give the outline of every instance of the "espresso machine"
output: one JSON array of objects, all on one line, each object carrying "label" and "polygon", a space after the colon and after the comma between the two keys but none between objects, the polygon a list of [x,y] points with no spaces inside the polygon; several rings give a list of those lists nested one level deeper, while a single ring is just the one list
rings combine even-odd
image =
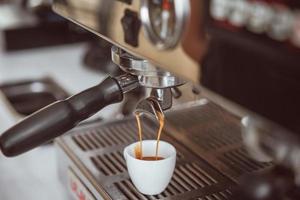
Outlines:
[{"label": "espresso machine", "polygon": [[[184,199],[214,200],[237,199],[300,199],[300,143],[299,139],[300,127],[300,71],[299,66],[300,56],[300,3],[296,0],[148,0],[53,0],[53,11],[111,43],[111,59],[125,73],[116,77],[108,77],[98,85],[62,101],[52,104],[28,117],[5,132],[0,139],[1,150],[5,156],[16,156],[59,136],[55,141],[58,150],[59,174],[70,195],[70,199]],[[178,151],[176,168],[171,182],[165,191],[158,195],[147,196],[139,193],[130,181],[122,155],[123,148],[138,139],[136,122],[133,116],[77,125],[109,104],[121,102],[125,94],[139,87],[148,89],[147,95],[136,105],[135,112],[147,114],[143,117],[144,139],[154,139],[157,130],[156,111],[164,112],[166,123],[162,139],[174,145]],[[173,106],[173,99],[179,97],[178,90],[189,82],[193,84],[192,91],[198,98]]]}]

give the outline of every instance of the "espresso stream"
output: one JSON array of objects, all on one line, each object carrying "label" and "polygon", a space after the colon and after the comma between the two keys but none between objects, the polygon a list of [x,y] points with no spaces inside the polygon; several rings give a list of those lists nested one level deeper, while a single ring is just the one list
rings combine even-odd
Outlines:
[{"label": "espresso stream", "polygon": [[143,158],[142,155],[143,155],[142,150],[142,129],[141,125],[140,116],[139,114],[134,115],[136,116],[137,123],[138,129],[138,133],[139,141],[140,141],[138,145],[135,148],[135,155],[137,159],[141,159]]},{"label": "espresso stream", "polygon": [[151,156],[143,157],[142,146],[142,131],[140,115],[138,114],[135,115],[137,121],[138,131],[139,143],[135,148],[135,156],[137,159],[144,160],[149,160],[147,161],[154,160],[161,160],[165,158],[161,157],[158,157],[159,143],[161,135],[164,125],[165,121],[164,116],[161,112],[157,112],[158,119],[159,123],[159,128],[157,134],[157,138],[156,147],[155,156]]}]

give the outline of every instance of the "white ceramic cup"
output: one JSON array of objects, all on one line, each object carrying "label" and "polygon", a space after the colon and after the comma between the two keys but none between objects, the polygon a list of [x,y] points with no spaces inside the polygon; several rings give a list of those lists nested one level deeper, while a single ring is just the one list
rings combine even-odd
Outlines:
[{"label": "white ceramic cup", "polygon": [[[129,175],[133,183],[138,190],[140,192],[147,195],[155,195],[160,193],[164,191],[169,183],[172,177],[174,171],[176,160],[176,149],[170,144],[161,140],[159,143],[159,149],[158,156],[165,158],[162,160],[152,160],[154,161],[140,160],[135,158],[135,147],[140,143],[138,142],[134,143],[128,146],[124,150],[124,158],[125,158]],[[142,144],[142,148],[143,156],[155,156],[156,146],[156,140],[144,140]]]}]

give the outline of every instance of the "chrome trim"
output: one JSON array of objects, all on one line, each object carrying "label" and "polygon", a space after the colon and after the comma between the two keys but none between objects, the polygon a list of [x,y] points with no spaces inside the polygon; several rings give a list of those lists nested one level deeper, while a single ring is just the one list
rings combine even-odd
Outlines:
[{"label": "chrome trim", "polygon": [[[164,117],[164,113],[159,102],[156,98],[152,97],[148,97],[148,98],[141,100],[136,107],[136,108],[134,112],[135,114],[140,115],[145,114],[151,117],[153,117],[157,120],[159,121],[161,117],[165,118]],[[163,116],[161,116],[160,117],[158,113],[161,113],[159,114]]]},{"label": "chrome trim", "polygon": [[136,57],[117,47],[113,46],[111,51],[112,53],[112,61],[120,67],[124,71],[130,74],[138,76],[139,81],[141,86],[153,88],[165,88],[178,86],[183,84],[186,82],[181,79],[166,71],[160,69],[149,62],[140,58]]},{"label": "chrome trim", "polygon": [[164,50],[173,48],[177,46],[181,39],[185,30],[188,19],[190,12],[190,5],[189,1],[176,0],[172,1],[174,2],[175,26],[173,35],[165,38],[163,38],[156,33],[153,26],[153,22],[151,22],[150,11],[150,4],[151,0],[141,0],[140,11],[140,16],[144,30],[145,34],[150,41],[160,50]]},{"label": "chrome trim", "polygon": [[162,109],[165,110],[169,109],[173,106],[172,105],[173,100],[172,102],[173,95],[171,89],[172,88],[165,88],[159,89],[153,88],[150,95],[158,100],[160,104]]},{"label": "chrome trim", "polygon": [[137,77],[133,75],[129,74],[125,74],[120,76],[119,76],[115,78],[118,82],[121,88],[123,93],[125,93],[129,92],[134,89],[138,87],[139,87],[139,83]]}]

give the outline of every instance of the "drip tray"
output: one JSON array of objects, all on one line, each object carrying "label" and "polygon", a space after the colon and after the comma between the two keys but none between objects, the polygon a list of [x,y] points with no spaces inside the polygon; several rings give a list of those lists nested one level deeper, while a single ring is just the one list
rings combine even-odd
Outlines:
[{"label": "drip tray", "polygon": [[58,100],[61,100],[66,98],[69,96],[55,81],[50,78],[46,78],[34,80],[27,80],[15,82],[12,82],[0,85],[0,91],[4,94],[8,101],[16,111],[20,115],[25,116],[29,115],[42,108]]},{"label": "drip tray", "polygon": [[[237,183],[237,179],[242,174],[264,169],[270,166],[270,163],[260,164],[250,159],[241,144],[239,120],[214,105],[210,103],[203,105],[196,104],[187,109],[180,109],[167,113],[167,123],[165,131],[162,136],[162,139],[174,145],[177,150],[177,159],[176,168],[171,182],[165,191],[158,195],[151,196],[143,195],[137,191],[131,182],[127,173],[125,162],[123,158],[123,148],[129,144],[137,141],[137,130],[135,118],[100,124],[94,124],[77,128],[69,134],[57,140],[59,147],[63,150],[63,154],[68,156],[69,164],[65,164],[60,176],[67,176],[64,170],[66,171],[71,168],[78,176],[82,183],[96,198],[134,200],[143,199],[147,200],[158,199],[178,199],[221,200],[230,199],[231,194],[231,190]],[[145,119],[143,121],[144,139],[155,139],[157,127],[152,121]],[[218,122],[222,124],[219,126],[214,125]]]},{"label": "drip tray", "polygon": [[247,151],[243,146],[241,133],[242,129],[240,119],[215,104],[204,101],[198,101],[200,102],[195,102],[187,108],[169,112],[167,115],[168,121],[166,129],[167,129],[169,134],[186,145],[195,153],[200,157],[208,162],[221,172],[232,179],[233,181],[238,182],[239,178],[243,175],[264,170],[272,166],[272,163],[266,163],[258,162],[250,158]]}]

